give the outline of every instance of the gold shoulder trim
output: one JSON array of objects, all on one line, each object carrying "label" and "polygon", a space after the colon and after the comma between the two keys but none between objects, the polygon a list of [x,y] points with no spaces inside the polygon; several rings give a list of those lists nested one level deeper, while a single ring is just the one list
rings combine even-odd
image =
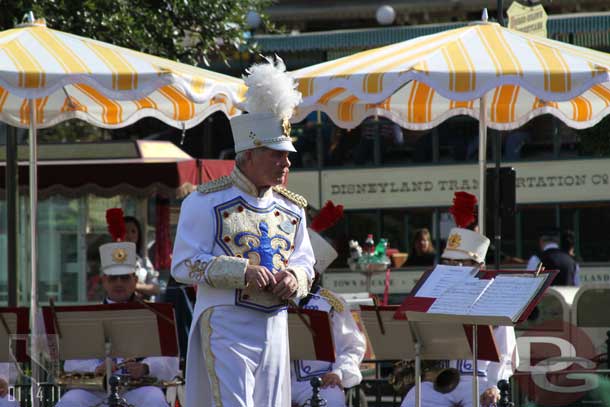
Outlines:
[{"label": "gold shoulder trim", "polygon": [[332,307],[338,312],[343,312],[344,308],[344,304],[342,300],[333,293],[325,288],[321,288],[319,292],[320,296],[325,298]]},{"label": "gold shoulder trim", "polygon": [[198,184],[197,191],[200,193],[205,194],[219,191],[230,188],[233,184],[232,178],[228,176],[223,176],[219,178],[199,185]]},{"label": "gold shoulder trim", "polygon": [[288,190],[287,189],[283,187],[278,185],[273,187],[273,191],[285,197],[296,204],[300,207],[302,208],[306,208],[307,206],[307,200],[302,196],[298,194]]}]

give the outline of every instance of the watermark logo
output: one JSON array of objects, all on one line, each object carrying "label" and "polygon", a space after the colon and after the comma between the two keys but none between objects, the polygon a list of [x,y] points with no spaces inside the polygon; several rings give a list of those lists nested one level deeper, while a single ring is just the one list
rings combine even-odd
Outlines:
[{"label": "watermark logo", "polygon": [[564,321],[546,321],[527,330],[517,340],[519,359],[514,376],[522,392],[526,393],[529,399],[539,405],[548,406],[565,406],[580,400],[588,391],[598,388],[598,380],[596,375],[592,374],[596,367],[595,359],[596,355],[595,348],[589,336],[581,329]]}]

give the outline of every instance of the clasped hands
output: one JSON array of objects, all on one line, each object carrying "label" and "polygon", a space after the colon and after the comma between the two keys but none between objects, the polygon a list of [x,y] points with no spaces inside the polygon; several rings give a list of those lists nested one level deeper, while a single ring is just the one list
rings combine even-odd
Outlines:
[{"label": "clasped hands", "polygon": [[245,274],[245,281],[248,286],[255,287],[262,291],[267,290],[283,300],[286,300],[292,297],[298,288],[298,284],[295,276],[287,270],[283,270],[275,274],[274,274],[265,267],[260,265],[248,265]]}]

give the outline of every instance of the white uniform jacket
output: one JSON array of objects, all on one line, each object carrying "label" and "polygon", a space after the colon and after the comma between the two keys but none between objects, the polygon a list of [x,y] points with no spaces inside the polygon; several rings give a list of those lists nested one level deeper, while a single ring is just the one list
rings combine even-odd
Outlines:
[{"label": "white uniform jacket", "polygon": [[334,342],[336,359],[334,363],[322,361],[292,360],[292,381],[302,382],[306,381],[308,386],[311,378],[324,375],[329,372],[336,374],[341,380],[344,388],[349,388],[358,385],[362,379],[360,368],[366,349],[366,342],[364,336],[360,331],[352,315],[348,305],[336,294],[324,288],[318,288],[312,293],[312,297],[303,308],[330,312],[332,333]]},{"label": "white uniform jacket", "polygon": [[197,284],[197,295],[192,325],[190,330],[187,357],[187,406],[196,406],[209,397],[209,385],[205,383],[207,375],[201,352],[202,346],[199,323],[202,313],[208,308],[223,305],[235,306],[236,312],[244,307],[273,314],[287,305],[271,293],[248,289],[245,284],[245,270],[249,263],[265,265],[273,273],[285,268],[294,274],[298,282],[297,301],[307,294],[313,277],[314,258],[306,227],[305,207],[307,202],[301,197],[279,187],[270,188],[260,194],[257,188],[235,167],[230,177],[224,177],[200,186],[183,201],[174,246],[171,275],[178,281],[187,284]]},{"label": "white uniform jacket", "polygon": [[[512,361],[514,358],[514,365],[518,366],[518,358],[515,333],[513,327],[499,326],[494,329],[494,336],[500,356],[500,362],[493,362],[481,360],[477,360],[477,375],[479,383],[479,393],[482,394],[487,388],[495,386],[499,380],[508,380],[513,373],[513,365]],[[472,386],[473,368],[471,360],[453,360],[448,364],[460,371],[460,381],[457,387],[449,393],[440,393],[435,390],[431,383],[422,383],[422,407],[449,407],[457,405],[467,406],[472,404]],[[403,401],[400,407],[413,407],[415,403],[415,390],[413,386]]]},{"label": "white uniform jacket", "polygon": [[[499,326],[493,329],[494,336],[500,357],[500,362],[493,362],[481,360],[477,360],[478,376],[484,378],[488,386],[495,386],[499,380],[508,380],[513,373],[513,365],[512,360],[513,356],[513,352],[516,352],[516,337],[513,327],[503,326]],[[471,376],[473,371],[472,360],[456,360],[450,362],[450,366],[458,369],[461,375],[467,375]],[[518,362],[518,353],[514,354],[516,365]],[[479,388],[482,393],[486,388]]]}]

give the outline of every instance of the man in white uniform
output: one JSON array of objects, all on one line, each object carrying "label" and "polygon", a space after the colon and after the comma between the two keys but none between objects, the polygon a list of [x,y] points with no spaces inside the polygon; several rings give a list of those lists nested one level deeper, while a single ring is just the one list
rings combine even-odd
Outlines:
[{"label": "man in white uniform", "polygon": [[[470,217],[456,216],[456,212],[474,211],[477,198],[464,192],[458,192],[456,196],[467,196],[468,200],[472,200],[472,208],[456,207],[456,199],[451,210],[458,226],[463,226],[451,229],[445,249],[441,256],[441,264],[472,267],[485,268],[485,258],[490,242],[488,238],[466,227],[474,228],[476,223],[474,215]],[[512,356],[516,349],[516,337],[513,327],[497,326],[493,331],[500,358],[500,362],[493,362],[482,360],[477,360],[477,372],[480,394],[480,406],[485,407],[494,405],[500,398],[500,393],[496,385],[499,380],[508,380],[513,372]],[[472,360],[455,360],[449,362],[448,366],[457,369],[461,377],[456,388],[447,393],[442,393],[435,390],[431,382],[422,382],[421,407],[449,407],[460,406],[467,407],[473,405],[472,394],[472,385],[473,371]],[[415,407],[415,388],[411,388],[400,407]]]},{"label": "man in white uniform", "polygon": [[332,333],[335,347],[335,362],[308,360],[293,360],[291,373],[292,383],[292,401],[301,407],[312,397],[311,377],[322,377],[322,384],[320,395],[326,402],[328,407],[346,407],[344,389],[358,385],[362,379],[360,366],[366,350],[366,342],[364,336],[360,331],[351,313],[348,305],[336,294],[320,286],[320,276],[336,257],[337,253],[331,245],[315,231],[309,229],[309,234],[316,261],[314,268],[316,272],[316,278],[312,286],[311,293],[299,303],[302,308],[324,311],[330,313]]},{"label": "man in white uniform", "polygon": [[245,103],[249,114],[232,118],[231,123],[237,156],[235,169],[231,175],[203,185],[185,199],[182,205],[172,260],[172,276],[179,282],[197,285],[197,298],[188,344],[186,384],[186,407],[290,407],[290,386],[287,317],[287,300],[298,301],[307,294],[313,277],[313,255],[306,228],[305,199],[283,188],[290,165],[287,154],[293,150],[288,120],[301,95],[294,91],[294,82],[285,74],[282,63],[279,69],[271,63],[254,66],[245,80],[249,88]]},{"label": "man in white uniform", "polygon": [[16,366],[12,363],[0,363],[0,407],[18,407],[19,405],[18,401],[15,395],[10,386],[17,382],[18,374],[18,370]]},{"label": "man in white uniform", "polygon": [[[126,303],[134,300],[135,290],[138,279],[136,272],[136,247],[134,243],[128,242],[107,243],[100,247],[101,266],[103,272],[102,283],[107,295],[103,303],[109,304],[116,303]],[[179,362],[178,357],[148,357],[141,360],[124,361],[120,358],[113,362],[113,372],[128,375],[135,379],[147,376],[155,377],[160,380],[171,380],[178,374]],[[129,404],[138,407],[168,407],[164,393],[159,387],[149,386],[145,386],[126,391],[122,396]],[[81,389],[72,389],[63,395],[55,407],[90,407],[103,402],[107,396],[105,391],[92,391]],[[105,360],[101,359],[89,359],[87,360],[67,360],[64,364],[64,371],[69,372],[94,372],[102,377],[106,372]]]}]

